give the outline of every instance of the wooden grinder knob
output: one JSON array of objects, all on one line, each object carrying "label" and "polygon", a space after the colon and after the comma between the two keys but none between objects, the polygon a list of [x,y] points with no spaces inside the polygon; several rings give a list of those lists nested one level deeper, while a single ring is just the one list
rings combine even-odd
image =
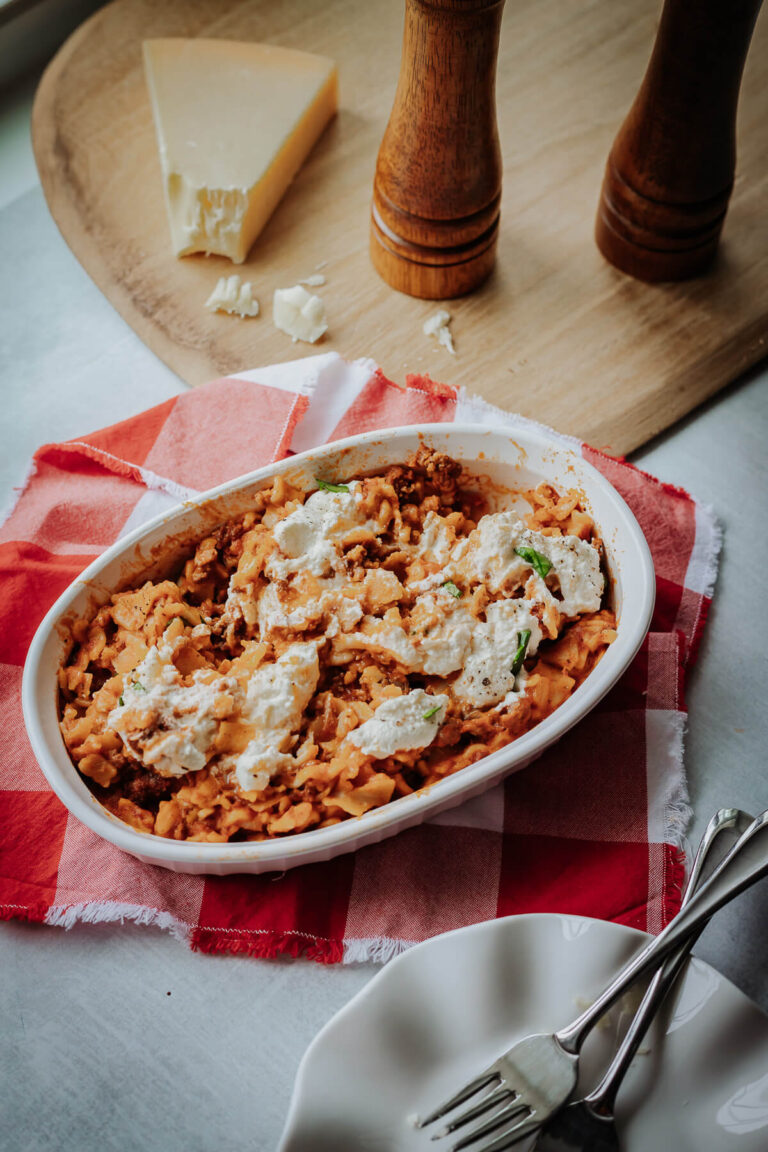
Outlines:
[{"label": "wooden grinder knob", "polygon": [[735,168],[735,123],[741,76],[761,0],[666,0],[652,56],[638,95],[614,143],[607,162],[596,226],[596,241],[605,258],[621,270],[644,281],[682,280],[704,272],[715,256],[733,184]]},{"label": "wooden grinder knob", "polygon": [[488,276],[494,263],[501,191],[501,158],[495,112],[495,75],[503,0],[407,0],[401,69],[392,112],[379,152],[374,183],[371,230],[371,258],[376,269],[392,287],[414,296],[436,300],[461,295],[474,289]]}]

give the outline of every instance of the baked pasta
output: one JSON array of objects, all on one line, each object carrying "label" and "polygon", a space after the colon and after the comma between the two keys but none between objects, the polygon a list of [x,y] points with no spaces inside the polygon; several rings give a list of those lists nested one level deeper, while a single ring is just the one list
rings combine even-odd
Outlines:
[{"label": "baked pasta", "polygon": [[559,492],[547,485],[507,496],[527,511],[492,511],[477,482],[449,457],[424,447],[406,464],[341,484],[319,479],[311,495],[278,478],[253,498],[251,509],[198,542],[175,577],[118,592],[94,613],[74,624],[72,651],[59,673],[61,729],[72,760],[104,807],[139,831],[180,840],[211,842],[258,840],[327,827],[433,784],[515,739],[553,712],[589,673],[615,636],[615,617],[606,605],[601,542],[575,491]]}]

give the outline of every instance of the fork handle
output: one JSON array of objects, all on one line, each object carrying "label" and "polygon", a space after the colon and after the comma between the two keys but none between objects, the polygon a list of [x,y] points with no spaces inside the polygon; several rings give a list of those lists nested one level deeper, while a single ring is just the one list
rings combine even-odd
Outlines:
[{"label": "fork handle", "polygon": [[[645,1035],[661,1004],[675,982],[689,955],[695,939],[690,937],[678,951],[669,956],[650,984],[622,1042],[612,1062],[597,1087],[584,1098],[583,1103],[602,1117],[613,1115],[616,1095]],[[708,824],[695,855],[682,899],[682,907],[687,906],[698,887],[712,848],[721,833],[736,828],[741,835],[751,823],[753,818],[740,810],[733,808],[724,808],[715,813]]]},{"label": "fork handle", "polygon": [[658,966],[672,952],[681,947],[692,934],[700,932],[714,913],[736,896],[768,873],[768,810],[757,817],[713,874],[662,932],[631,960],[592,1005],[570,1025],[554,1034],[564,1051],[574,1055],[579,1053],[586,1036],[603,1014],[639,979]]}]

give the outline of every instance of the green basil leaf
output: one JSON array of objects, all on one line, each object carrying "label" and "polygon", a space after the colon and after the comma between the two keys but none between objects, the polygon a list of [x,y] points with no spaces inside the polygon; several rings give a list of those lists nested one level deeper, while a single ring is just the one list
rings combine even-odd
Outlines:
[{"label": "green basil leaf", "polygon": [[170,618],[164,627],[163,632],[176,620],[181,620],[183,624],[192,627],[196,626],[197,622],[194,617],[183,613],[177,615]]},{"label": "green basil leaf", "polygon": [[147,690],[140,682],[136,681],[130,685],[133,689],[141,692],[146,693]]},{"label": "green basil leaf", "polygon": [[119,704],[121,707],[125,707],[123,695],[122,697],[122,694],[119,698]]},{"label": "green basil leaf", "polygon": [[443,583],[442,587],[455,598],[461,598],[463,594],[462,590],[453,582],[449,580]]},{"label": "green basil leaf", "polygon": [[442,709],[443,705],[437,705],[432,708],[426,712],[423,716],[423,720],[429,720],[434,716]]},{"label": "green basil leaf", "polygon": [[526,629],[517,633],[518,646],[512,663],[511,672],[513,676],[517,676],[521,670],[526,654],[531,635],[531,629]]},{"label": "green basil leaf", "polygon": [[549,559],[534,549],[526,546],[522,546],[515,549],[515,553],[531,565],[541,578],[544,579],[552,568],[552,564]]},{"label": "green basil leaf", "polygon": [[334,484],[315,477],[315,481],[319,489],[326,491],[337,493],[348,493],[350,490],[348,485],[342,484]]}]

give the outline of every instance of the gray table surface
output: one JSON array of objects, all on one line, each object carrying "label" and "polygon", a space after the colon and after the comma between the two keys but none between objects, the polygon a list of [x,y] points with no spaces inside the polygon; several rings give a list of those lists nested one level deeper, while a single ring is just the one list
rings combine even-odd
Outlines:
[{"label": "gray table surface", "polygon": [[[197,955],[159,930],[118,926],[57,929],[8,922],[0,927],[0,1143],[8,1152],[166,1150],[273,1149],[278,1141],[299,1059],[317,1029],[376,974],[373,965],[327,968],[308,962],[269,962]],[[60,440],[129,416],[182,390],[183,384],[144,347],[86,276],[63,242],[47,212],[28,145],[31,81],[0,100],[0,378],[3,400],[0,502],[9,498],[36,446],[49,439]],[[689,835],[696,839],[713,810],[726,803],[755,811],[768,807],[768,717],[764,695],[768,681],[768,631],[763,600],[768,562],[766,499],[768,424],[768,369],[763,368],[737,384],[635,456],[636,463],[713,505],[725,528],[725,545],[715,603],[689,693],[690,716],[686,756],[694,816]],[[768,884],[745,894],[707,929],[696,951],[768,1011]]]}]

